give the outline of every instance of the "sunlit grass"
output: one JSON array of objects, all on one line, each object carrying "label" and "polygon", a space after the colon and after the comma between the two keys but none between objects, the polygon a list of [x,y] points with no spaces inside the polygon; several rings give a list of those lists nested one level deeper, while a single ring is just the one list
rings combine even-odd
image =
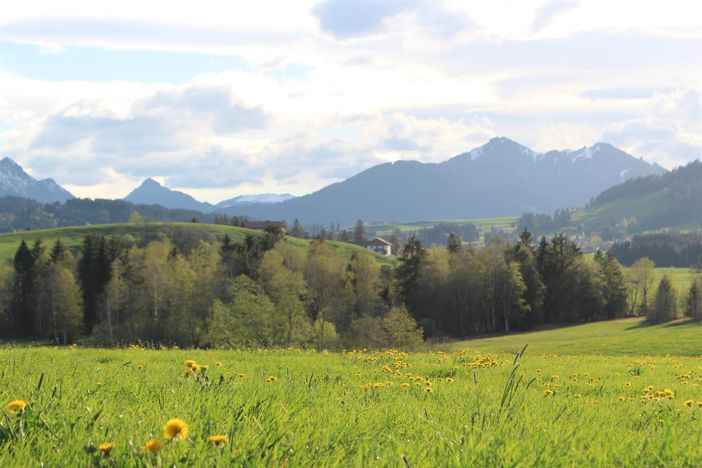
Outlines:
[{"label": "sunlit grass", "polygon": [[[556,465],[675,465],[694,464],[702,455],[698,435],[702,427],[700,361],[698,357],[656,356],[651,357],[584,355],[555,356],[534,345],[514,367],[514,355],[472,351],[417,353],[324,353],[296,350],[259,351],[119,350],[32,348],[7,348],[0,351],[0,402],[27,401],[25,412],[5,413],[0,428],[0,466],[113,464],[119,466],[177,465],[348,466],[388,465],[395,466]],[[184,363],[186,359],[209,368],[194,371]],[[188,426],[183,440],[173,434],[183,434],[181,422],[167,424],[174,417]]]}]

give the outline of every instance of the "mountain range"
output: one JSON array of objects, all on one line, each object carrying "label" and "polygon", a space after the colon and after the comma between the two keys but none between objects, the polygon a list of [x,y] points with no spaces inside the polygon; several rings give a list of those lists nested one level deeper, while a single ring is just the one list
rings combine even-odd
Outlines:
[{"label": "mountain range", "polygon": [[151,178],[147,178],[142,184],[127,195],[124,199],[136,204],[157,204],[170,209],[180,209],[195,210],[207,213],[214,211],[222,211],[226,209],[234,209],[253,204],[268,204],[281,202],[295,197],[289,194],[274,194],[244,195],[225,200],[215,205],[197,200],[193,197],[183,192],[169,189]]},{"label": "mountain range", "polygon": [[[295,217],[307,225],[335,223],[349,225],[360,219],[368,222],[379,221],[405,222],[432,219],[470,218],[518,215],[527,212],[550,213],[559,208],[582,206],[606,189],[639,176],[666,174],[666,169],[635,157],[607,143],[600,143],[576,150],[536,152],[507,138],[498,137],[477,148],[439,163],[424,163],[416,161],[400,161],[374,166],[350,178],[301,197],[283,194],[246,195],[223,201],[215,205],[197,200],[186,193],[170,189],[149,178],[125,197],[127,201],[137,204],[156,204],[171,209],[195,210],[205,213],[217,212],[260,219],[292,221]],[[32,178],[10,159],[0,160],[0,196],[9,195],[24,197],[46,202],[63,201],[73,196],[50,179],[39,181]]]},{"label": "mountain range", "polygon": [[431,219],[470,218],[508,216],[529,212],[551,213],[559,208],[581,206],[605,189],[630,179],[652,174],[664,174],[667,170],[657,165],[648,163],[606,143],[602,143],[572,151],[553,151],[539,153],[506,138],[493,138],[483,146],[440,163],[423,163],[415,161],[401,161],[378,165],[348,179],[328,186],[309,195],[267,205],[258,204],[222,209],[228,214],[244,215],[260,219],[303,220],[304,224],[337,222],[348,226],[356,220],[405,222]]},{"label": "mountain range", "polygon": [[69,199],[74,198],[72,194],[60,186],[52,179],[37,180],[25,172],[22,167],[8,157],[0,160],[0,197],[9,196],[30,199],[44,203],[63,202]]}]

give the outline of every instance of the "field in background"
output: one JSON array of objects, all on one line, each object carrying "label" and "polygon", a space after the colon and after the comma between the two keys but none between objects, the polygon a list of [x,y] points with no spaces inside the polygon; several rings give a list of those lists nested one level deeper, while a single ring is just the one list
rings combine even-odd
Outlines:
[{"label": "field in background", "polygon": [[[159,223],[151,222],[144,224],[130,223],[80,226],[0,234],[0,262],[12,259],[20,243],[23,239],[30,245],[36,239],[41,239],[44,245],[50,247],[58,238],[75,252],[79,249],[86,234],[91,233],[107,236],[131,236],[134,241],[151,240],[156,239],[161,232],[177,233],[187,231],[192,231],[212,236],[212,240],[221,240],[226,233],[234,242],[242,242],[247,235],[261,235],[260,231],[224,225],[195,223]],[[333,241],[329,243],[344,256],[349,257],[355,251],[366,250],[362,247],[342,242]],[[288,237],[288,241],[293,245],[303,249],[307,249],[311,241],[303,239]],[[380,264],[391,264],[392,260],[378,255],[377,258]]]},{"label": "field in background", "polygon": [[663,355],[670,354],[690,356],[702,356],[702,324],[681,321],[657,325],[647,325],[642,317],[567,326],[547,330],[473,339],[454,343],[445,346],[435,345],[439,349],[453,350],[466,347],[484,352],[511,353],[519,350],[528,343],[530,353],[539,355],[544,354],[573,355],[592,354],[615,355]]},{"label": "field in background", "polygon": [[407,234],[425,229],[430,229],[436,225],[441,223],[456,224],[473,224],[481,231],[481,241],[485,232],[489,232],[493,228],[506,232],[516,232],[516,223],[519,217],[496,217],[494,218],[456,219],[442,219],[409,223],[372,225],[368,226],[367,230],[381,237],[393,235],[396,230]]}]

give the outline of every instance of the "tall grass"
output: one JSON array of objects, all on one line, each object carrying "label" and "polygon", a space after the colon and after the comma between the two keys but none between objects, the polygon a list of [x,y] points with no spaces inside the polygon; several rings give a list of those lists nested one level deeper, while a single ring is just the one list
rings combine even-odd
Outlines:
[{"label": "tall grass", "polygon": [[[344,466],[645,465],[695,465],[702,457],[698,434],[702,428],[699,358],[660,356],[650,358],[591,355],[558,356],[538,354],[530,345],[528,353],[492,355],[462,349],[452,353],[324,353],[295,350],[244,351],[118,350],[7,347],[0,351],[0,403],[18,399],[28,402],[26,411],[0,414],[0,466],[101,466],[185,466]],[[165,443],[165,448],[156,455],[142,451],[147,439],[163,439],[163,425],[177,416],[190,426],[186,440]],[[675,396],[642,402],[643,388],[669,389]],[[209,365],[208,370],[187,376],[186,359]],[[227,443],[217,447],[206,438],[213,434],[228,435]],[[115,444],[108,457],[101,452],[98,445],[107,442]]]}]

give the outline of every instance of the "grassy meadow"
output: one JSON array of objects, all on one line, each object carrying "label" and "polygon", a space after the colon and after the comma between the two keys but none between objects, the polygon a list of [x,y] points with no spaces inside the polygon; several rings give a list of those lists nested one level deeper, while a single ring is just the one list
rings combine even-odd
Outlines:
[{"label": "grassy meadow", "polygon": [[399,224],[390,224],[372,225],[368,227],[368,230],[379,236],[391,236],[397,230],[403,233],[410,233],[419,231],[423,229],[430,229],[436,225],[442,223],[457,224],[473,224],[479,229],[482,241],[485,232],[489,232],[493,228],[506,232],[513,232],[517,229],[515,227],[518,217],[495,217],[491,218],[455,219],[441,219]]},{"label": "grassy meadow", "polygon": [[[0,350],[0,402],[26,401],[25,410],[4,411],[0,419],[0,466],[66,465],[71,466],[320,466],[341,465],[352,466],[639,465],[697,465],[702,458],[699,434],[702,429],[702,392],[701,329],[696,325],[645,327],[636,319],[464,342],[417,353],[355,351],[332,353],[309,350],[146,350],[137,348],[114,350],[17,346],[7,345]],[[166,437],[163,426],[174,417],[187,424],[187,434],[176,424]],[[524,355],[516,360],[513,351],[529,343]],[[189,359],[207,367],[194,370],[185,364]]]},{"label": "grassy meadow", "polygon": [[[45,246],[49,246],[59,239],[70,249],[77,252],[81,245],[85,236],[90,233],[106,236],[130,237],[135,241],[152,240],[158,238],[159,233],[169,233],[177,235],[178,231],[192,231],[212,236],[213,240],[223,238],[226,234],[235,242],[242,242],[247,235],[262,235],[259,231],[238,227],[214,224],[192,223],[170,223],[150,222],[145,224],[131,223],[92,225],[49,229],[0,234],[0,262],[12,259],[21,241],[25,240],[29,245],[37,239],[41,239]],[[343,255],[349,258],[354,251],[365,250],[365,248],[352,244],[330,240],[329,244]],[[288,242],[301,249],[307,249],[311,240],[288,237]],[[390,264],[394,261],[389,258],[377,255],[377,259],[380,264]]]}]

